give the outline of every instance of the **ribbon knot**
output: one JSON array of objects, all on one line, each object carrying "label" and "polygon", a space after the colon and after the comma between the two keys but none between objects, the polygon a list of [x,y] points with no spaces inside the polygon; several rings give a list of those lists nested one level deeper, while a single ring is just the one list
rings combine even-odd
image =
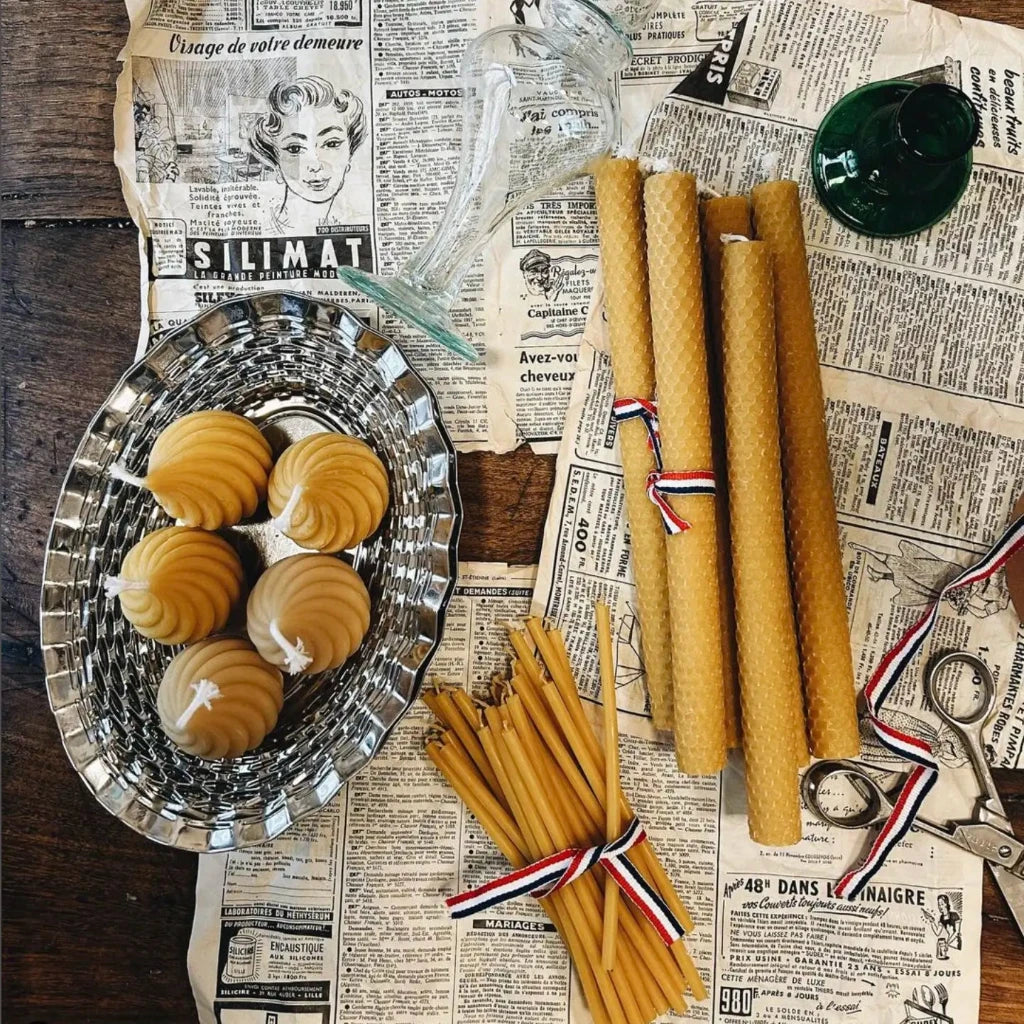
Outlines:
[{"label": "ribbon knot", "polygon": [[511,872],[481,886],[445,900],[453,919],[462,919],[526,894],[541,900],[575,881],[600,863],[626,895],[648,919],[667,946],[683,936],[684,930],[667,905],[626,856],[629,850],[646,840],[647,836],[638,819],[634,817],[621,836],[612,841],[585,849],[570,848],[548,856],[530,865]]},{"label": "ribbon knot", "polygon": [[713,472],[704,470],[688,471],[665,471],[663,463],[656,402],[644,399],[631,397],[615,400],[612,410],[613,419],[618,423],[637,418],[643,422],[648,434],[648,447],[653,451],[656,468],[648,476],[646,484],[647,497],[659,508],[666,532],[671,535],[682,533],[691,528],[691,524],[676,513],[667,500],[667,496],[690,495],[716,495],[716,484]]}]

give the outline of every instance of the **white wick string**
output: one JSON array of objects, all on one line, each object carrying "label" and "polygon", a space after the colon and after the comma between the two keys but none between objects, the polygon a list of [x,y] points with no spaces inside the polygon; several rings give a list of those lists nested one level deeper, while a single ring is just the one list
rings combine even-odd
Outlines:
[{"label": "white wick string", "polygon": [[673,164],[668,158],[664,157],[650,158],[652,157],[642,157],[639,161],[639,166],[642,173],[650,175],[664,173],[674,170],[675,168]]},{"label": "white wick string", "polygon": [[143,591],[149,589],[149,582],[144,580],[134,580],[121,577],[107,575],[104,580],[103,585],[107,597],[112,599],[125,591]]},{"label": "white wick string", "polygon": [[175,723],[175,729],[183,730],[200,707],[204,707],[208,710],[212,710],[212,701],[222,697],[220,689],[215,682],[209,679],[203,678],[197,683],[190,684],[190,688],[195,692],[191,702]]},{"label": "white wick string", "polygon": [[304,489],[301,484],[295,486],[292,491],[286,504],[279,515],[272,520],[273,527],[283,533],[287,532],[291,525],[291,517],[302,495]]},{"label": "white wick string", "polygon": [[139,488],[146,488],[146,481],[144,477],[140,477],[130,473],[122,464],[115,462],[110,465],[109,470],[110,475],[115,479],[125,482],[132,486]]},{"label": "white wick string", "polygon": [[305,650],[301,637],[297,637],[294,646],[279,630],[276,619],[269,622],[269,631],[271,636],[281,649],[285,656],[285,666],[290,673],[300,673],[305,670],[312,661],[312,657]]},{"label": "white wick string", "polygon": [[750,240],[747,236],[740,234],[722,233],[719,240],[724,244],[728,244],[738,242],[749,242]]}]

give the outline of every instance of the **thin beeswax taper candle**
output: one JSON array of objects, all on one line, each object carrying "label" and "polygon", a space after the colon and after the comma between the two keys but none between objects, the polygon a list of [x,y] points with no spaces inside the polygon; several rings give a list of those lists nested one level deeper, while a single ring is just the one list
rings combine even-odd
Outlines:
[{"label": "thin beeswax taper candle", "polygon": [[812,750],[818,758],[856,757],[860,749],[851,645],[843,582],[843,571],[825,425],[824,405],[806,253],[797,185],[791,181],[776,181],[754,187],[752,194],[756,234],[769,245],[773,257],[777,347],[786,523]]},{"label": "thin beeswax taper candle", "polygon": [[[712,469],[710,405],[703,303],[703,284],[696,182],[694,176],[673,170],[648,177],[644,190],[651,305],[662,456],[667,472],[708,471]],[[692,774],[712,774],[722,769],[726,759],[725,700],[721,643],[708,641],[721,636],[718,584],[716,508],[714,496],[693,494],[669,497],[670,506],[691,528],[666,538],[673,663],[673,697],[675,748],[679,769]]]},{"label": "thin beeswax taper candle", "polygon": [[735,642],[735,624],[728,511],[727,469],[721,373],[721,259],[723,235],[750,236],[752,232],[750,206],[745,196],[730,196],[711,199],[701,204],[704,266],[707,291],[708,360],[711,400],[712,452],[718,488],[716,494],[717,551],[727,745],[736,748],[740,740],[739,686]]},{"label": "thin beeswax taper candle", "polygon": [[[643,189],[642,177],[636,159],[606,158],[599,162],[594,172],[604,292],[616,398],[654,399],[655,384],[642,201]],[[660,729],[672,729],[672,654],[664,532],[658,511],[646,495],[646,479],[655,465],[646,430],[639,418],[620,423],[618,432],[640,625],[643,658],[654,723]]]},{"label": "thin beeswax taper candle", "polygon": [[790,593],[783,509],[779,443],[771,256],[762,242],[738,242],[727,245],[722,255],[722,338],[733,576],[750,837],[766,845],[787,845],[800,840],[801,830],[793,704],[800,699],[800,675]]}]

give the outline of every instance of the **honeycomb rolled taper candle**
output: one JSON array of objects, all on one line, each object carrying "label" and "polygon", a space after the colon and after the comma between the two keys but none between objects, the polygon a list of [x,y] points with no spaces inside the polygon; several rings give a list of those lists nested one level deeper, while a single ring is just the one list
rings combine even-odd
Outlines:
[{"label": "honeycomb rolled taper candle", "polygon": [[727,469],[721,371],[721,271],[722,235],[751,237],[752,231],[749,201],[741,195],[715,198],[701,203],[701,217],[705,278],[707,289],[708,364],[711,397],[712,451],[718,488],[716,498],[717,551],[727,743],[729,747],[739,747],[741,729],[735,637],[735,622],[728,517]]},{"label": "honeycomb rolled taper candle", "polygon": [[855,687],[842,562],[825,424],[824,402],[798,190],[795,181],[776,181],[754,187],[752,197],[756,235],[770,246],[773,257],[781,428],[787,534],[812,752],[820,758],[855,757],[860,750]]},{"label": "honeycomb rolled taper candle", "polygon": [[[608,158],[599,161],[594,172],[605,303],[616,397],[653,399],[655,386],[642,199],[643,181],[636,159]],[[657,510],[646,495],[646,479],[655,464],[644,425],[639,419],[620,423],[618,433],[641,633],[641,644],[654,725],[661,729],[672,729],[672,656],[664,530]]]},{"label": "honeycomb rolled taper candle", "polygon": [[766,845],[787,845],[800,840],[801,829],[793,703],[800,695],[800,674],[790,589],[784,521],[779,438],[771,258],[767,246],[759,241],[727,244],[722,255],[722,340],[733,578],[750,837]]},{"label": "honeycomb rolled taper candle", "polygon": [[[666,471],[712,470],[711,426],[699,219],[695,177],[677,170],[649,176],[644,188],[648,264],[662,456]],[[667,499],[675,512],[691,525],[689,530],[665,537],[673,660],[673,709],[676,758],[680,770],[692,774],[712,774],[721,770],[726,760],[725,698],[718,585],[716,506],[713,495],[679,495]]]}]

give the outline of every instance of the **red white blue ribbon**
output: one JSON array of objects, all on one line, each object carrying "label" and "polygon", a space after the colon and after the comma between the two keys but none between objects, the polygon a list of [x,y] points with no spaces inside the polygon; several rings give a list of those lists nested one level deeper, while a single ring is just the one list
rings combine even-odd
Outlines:
[{"label": "red white blue ribbon", "polygon": [[638,398],[622,398],[613,402],[612,415],[617,424],[638,417],[646,428],[648,435],[648,445],[653,452],[656,468],[647,476],[646,491],[649,499],[659,508],[666,532],[673,536],[691,528],[691,524],[676,513],[667,500],[667,496],[690,495],[716,495],[715,475],[709,471],[665,471],[663,464],[656,402]]},{"label": "red white blue ribbon", "polygon": [[879,714],[889,693],[920,649],[937,620],[940,601],[951,592],[985,580],[999,570],[1009,558],[1024,546],[1024,515],[1012,523],[983,558],[953,577],[940,591],[925,612],[885,656],[864,689],[864,693],[871,723],[882,744],[914,764],[890,816],[879,833],[862,863],[843,877],[833,891],[838,897],[854,899],[884,863],[890,852],[910,829],[927,794],[937,781],[938,765],[927,742],[896,729],[882,721]]},{"label": "red white blue ribbon", "polygon": [[670,945],[685,934],[682,926],[659,895],[625,855],[628,851],[646,840],[646,833],[635,816],[620,837],[611,842],[584,849],[567,849],[503,876],[477,888],[447,899],[446,903],[455,919],[464,918],[524,895],[540,899],[549,896],[575,881],[598,864],[602,865],[626,895],[648,919],[666,945]]}]

